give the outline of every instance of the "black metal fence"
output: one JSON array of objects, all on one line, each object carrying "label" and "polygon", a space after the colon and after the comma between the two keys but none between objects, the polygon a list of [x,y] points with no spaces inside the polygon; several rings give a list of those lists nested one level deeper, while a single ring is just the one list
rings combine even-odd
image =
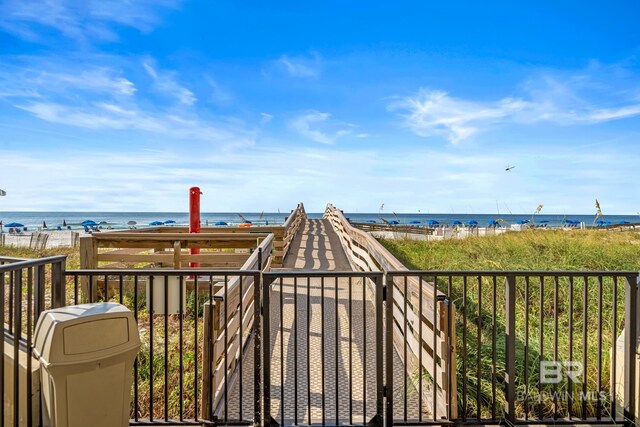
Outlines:
[{"label": "black metal fence", "polygon": [[[68,298],[74,303],[107,301],[118,302],[132,310],[137,321],[141,336],[142,346],[134,365],[133,402],[131,413],[131,424],[201,424],[213,422],[210,412],[202,409],[206,405],[209,409],[213,393],[210,389],[203,393],[202,387],[204,375],[211,375],[209,366],[204,365],[203,353],[210,350],[211,342],[205,342],[208,330],[214,326],[204,319],[204,305],[213,304],[217,294],[227,295],[232,282],[245,289],[249,279],[259,281],[260,271],[196,270],[154,270],[76,270],[67,272],[67,289],[72,290]],[[231,353],[224,351],[224,363],[231,359]],[[227,334],[227,322],[220,322],[223,333]]]},{"label": "black metal fence", "polygon": [[[31,357],[21,357],[22,353],[30,354],[33,344],[33,334],[38,317],[43,310],[64,305],[60,292],[64,287],[63,277],[66,259],[65,255],[34,260],[26,260],[14,258],[0,257],[0,315],[4,324],[4,332],[0,343],[3,360],[0,364],[0,399],[3,403],[0,407],[0,424],[26,425],[37,425],[39,407],[32,397],[33,373]],[[4,368],[8,366],[13,367],[8,373]],[[8,358],[13,363],[4,363]]]},{"label": "black metal fence", "polygon": [[[387,277],[414,277],[436,286],[458,310],[454,320],[457,336],[451,350],[456,353],[457,369],[457,422],[486,424],[503,422],[540,424],[570,422],[609,423],[631,422],[636,420],[636,375],[635,371],[637,340],[638,272],[462,271],[407,271],[387,273]],[[408,422],[405,409],[403,415],[395,411],[387,412],[387,421],[392,418],[401,422]],[[455,420],[440,420],[428,416],[429,422],[450,422]],[[414,307],[422,318],[423,314],[421,307]],[[422,370],[417,374],[422,382],[424,375]],[[387,405],[396,399],[387,397]],[[437,383],[440,377],[429,378]]]},{"label": "black metal fence", "polygon": [[[0,259],[0,307],[4,323],[3,355],[11,345],[14,360],[19,360],[19,350],[31,350],[36,319],[44,309],[85,302],[118,301],[134,311],[143,344],[135,364],[131,424],[327,424],[485,424],[630,423],[636,419],[636,387],[638,272],[497,272],[493,271],[285,272],[194,270],[64,270],[64,256],[35,260]],[[0,396],[6,404],[9,391],[16,398],[12,405],[0,407],[3,422],[13,420],[14,425],[37,425],[38,411],[31,398],[31,359],[26,357],[24,367],[15,362],[11,373],[0,364]],[[411,299],[406,281],[421,282],[418,298]],[[455,306],[456,310],[435,311],[436,303]],[[26,369],[26,386],[19,381],[20,369]],[[444,340],[439,333],[441,327],[449,330]],[[421,292],[432,295],[433,300],[423,300]],[[407,351],[417,355],[410,364]],[[446,416],[437,408],[446,404]],[[12,378],[11,391],[4,386]]]}]

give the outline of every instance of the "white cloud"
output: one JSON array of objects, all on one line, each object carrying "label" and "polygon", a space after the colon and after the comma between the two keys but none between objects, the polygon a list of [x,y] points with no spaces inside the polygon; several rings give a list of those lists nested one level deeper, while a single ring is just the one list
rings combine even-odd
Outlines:
[{"label": "white cloud", "polygon": [[299,57],[294,58],[284,55],[279,59],[276,62],[279,68],[283,70],[292,77],[301,78],[314,78],[320,76],[321,64],[320,56],[314,52],[311,58]]},{"label": "white cloud", "polygon": [[[595,82],[583,76],[574,76],[563,81],[546,75],[529,79],[524,86],[525,96],[503,98],[496,101],[477,101],[453,97],[445,91],[421,89],[414,95],[395,99],[388,106],[388,110],[400,112],[404,120],[404,124],[419,136],[430,136],[439,135],[456,144],[494,126],[510,123],[529,124],[546,121],[562,125],[592,124],[632,117],[640,115],[640,101],[629,95],[634,88],[629,88],[613,99],[609,99],[614,89],[600,81]],[[602,104],[615,105],[603,108]],[[601,92],[602,96],[594,97]]]},{"label": "white cloud", "polygon": [[343,128],[346,126],[352,127],[352,125],[342,123],[331,120],[331,115],[327,113],[315,111],[311,111],[297,117],[290,123],[291,127],[303,136],[314,141],[325,144],[333,144],[339,138],[351,133],[351,131]]},{"label": "white cloud", "polygon": [[153,79],[155,88],[160,92],[168,96],[175,97],[181,104],[189,106],[193,105],[197,100],[195,94],[191,91],[178,83],[176,73],[168,71],[158,70],[148,61],[147,61],[142,64],[148,75]]},{"label": "white cloud", "polygon": [[137,89],[134,83],[120,74],[117,70],[101,66],[90,66],[78,69],[74,72],[67,69],[67,64],[57,64],[37,63],[30,66],[20,67],[6,63],[0,63],[0,97],[39,97],[46,93],[56,92],[61,93],[83,91],[119,96],[132,96],[136,93]]},{"label": "white cloud", "polygon": [[[150,65],[149,60],[141,65],[140,60],[117,57],[88,57],[85,62],[37,57],[23,57],[13,61],[0,61],[0,98],[7,98],[14,107],[29,113],[40,120],[79,128],[97,130],[126,130],[158,134],[166,138],[189,139],[220,143],[220,146],[253,144],[255,136],[244,124],[230,117],[214,116],[205,110],[195,108],[195,94],[177,83],[177,73],[160,70]],[[149,90],[177,97],[178,102],[167,104],[149,96]],[[105,66],[105,62],[114,63],[113,67]],[[137,77],[129,80],[129,74]]]},{"label": "white cloud", "polygon": [[498,122],[525,108],[525,103],[517,100],[507,99],[493,103],[480,103],[452,98],[446,92],[421,90],[416,96],[404,98],[391,104],[389,109],[406,111],[405,122],[415,133],[421,136],[443,135],[454,144],[473,135],[479,131],[478,126],[485,126],[489,124]]},{"label": "white cloud", "polygon": [[93,39],[108,41],[116,40],[118,27],[131,27],[143,32],[149,32],[160,23],[162,11],[175,8],[180,4],[181,0],[129,0],[125,3],[115,0],[31,0],[27,1],[19,0],[4,0],[0,5],[0,28],[23,38],[30,40],[47,41],[45,37],[40,34],[42,29],[48,30],[53,29],[58,31],[66,37],[83,42]]},{"label": "white cloud", "polygon": [[261,114],[260,112],[261,118],[260,124],[263,125],[267,124],[268,123],[272,120],[274,116],[270,114],[262,112]]},{"label": "white cloud", "polygon": [[234,99],[234,95],[230,91],[223,87],[214,79],[210,76],[206,76],[205,79],[209,86],[211,90],[210,95],[210,99],[213,103],[221,105],[226,105],[230,103]]},{"label": "white cloud", "polygon": [[32,114],[42,120],[81,128],[99,130],[127,130],[148,132],[181,139],[194,139],[202,141],[252,144],[253,137],[250,132],[234,129],[226,129],[221,126],[215,126],[197,119],[193,119],[171,114],[157,113],[141,110],[136,107],[128,108],[116,104],[102,103],[80,106],[72,106],[48,102],[30,102],[17,107]]},{"label": "white cloud", "polygon": [[[11,161],[3,165],[3,188],[9,195],[3,199],[3,210],[82,210],[137,211],[142,205],[146,211],[187,211],[186,189],[197,183],[203,190],[203,211],[216,212],[288,210],[301,200],[310,212],[321,212],[328,201],[348,212],[376,212],[383,199],[387,211],[483,213],[496,213],[496,199],[514,212],[530,213],[542,202],[547,213],[592,213],[594,195],[606,204],[608,213],[633,213],[640,197],[640,187],[628,185],[628,177],[635,173],[638,150],[625,147],[600,148],[597,152],[569,150],[565,153],[549,152],[532,155],[529,147],[515,147],[507,153],[465,153],[455,148],[444,150],[414,149],[408,157],[406,151],[385,149],[345,150],[334,146],[300,147],[255,147],[251,150],[230,150],[223,155],[215,152],[202,151],[196,163],[182,146],[171,149],[158,148],[151,153],[134,145],[124,149],[98,147],[50,151],[17,150],[3,152]],[[514,158],[518,158],[518,172],[505,177],[504,164]]]}]

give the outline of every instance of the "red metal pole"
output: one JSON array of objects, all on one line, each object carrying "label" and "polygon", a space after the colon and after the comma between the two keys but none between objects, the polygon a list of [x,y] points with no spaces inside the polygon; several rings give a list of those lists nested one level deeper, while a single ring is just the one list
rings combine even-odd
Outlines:
[{"label": "red metal pole", "polygon": [[[202,194],[199,187],[191,187],[189,191],[189,233],[200,233],[200,195]],[[190,248],[190,254],[200,254],[200,248]],[[201,263],[197,262],[190,262],[190,267],[199,267]]]}]

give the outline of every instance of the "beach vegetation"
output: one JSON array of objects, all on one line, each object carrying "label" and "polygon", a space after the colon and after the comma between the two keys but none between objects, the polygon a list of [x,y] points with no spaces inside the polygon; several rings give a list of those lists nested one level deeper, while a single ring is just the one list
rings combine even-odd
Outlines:
[{"label": "beach vegetation", "polygon": [[[529,396],[516,402],[517,415],[535,417],[542,413],[546,418],[554,415],[553,393],[567,393],[572,386],[573,399],[561,399],[557,403],[558,413],[566,413],[570,404],[574,414],[582,414],[581,384],[570,385],[567,379],[558,384],[540,384],[539,361],[586,361],[584,380],[589,391],[597,390],[600,382],[603,398],[588,400],[586,416],[595,416],[598,408],[604,418],[610,413],[610,380],[613,337],[621,335],[624,325],[624,291],[625,279],[569,277],[560,275],[557,281],[550,276],[517,277],[516,282],[516,382],[518,396]],[[499,235],[435,241],[395,240],[381,239],[382,244],[410,269],[424,270],[571,271],[622,271],[637,272],[640,268],[640,232],[610,232],[599,230],[530,230]],[[468,417],[500,415],[504,409],[506,321],[504,277],[493,278],[471,272],[466,279],[442,276],[422,278],[432,283],[435,279],[440,291],[445,292],[457,308],[456,325],[457,376],[459,409]],[[598,380],[598,366],[603,376]],[[466,394],[466,403],[461,399]]]}]

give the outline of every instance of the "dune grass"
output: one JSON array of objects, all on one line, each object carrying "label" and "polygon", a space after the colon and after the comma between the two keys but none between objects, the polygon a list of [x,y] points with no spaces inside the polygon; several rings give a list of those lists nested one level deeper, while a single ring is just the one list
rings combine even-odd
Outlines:
[{"label": "dune grass", "polygon": [[414,269],[471,270],[640,270],[640,232],[610,232],[598,230],[530,230],[497,235],[436,241],[390,240],[381,239],[382,244],[408,267]]},{"label": "dune grass", "polygon": [[80,260],[79,249],[70,247],[61,247],[38,250],[34,250],[26,247],[4,246],[0,246],[0,256],[3,256],[19,258],[28,258],[33,259],[53,256],[66,255],[67,257],[66,269],[74,269],[79,268]]},{"label": "dune grass", "polygon": [[[584,378],[589,392],[598,390],[598,365],[602,366],[601,389],[604,393],[600,403],[597,398],[589,398],[584,415],[593,417],[598,412],[605,417],[610,413],[610,354],[614,334],[619,335],[624,325],[624,277],[617,280],[578,277],[573,279],[534,276],[528,279],[518,278],[516,288],[516,379],[519,392],[531,396],[517,401],[518,416],[537,417],[541,412],[546,418],[554,415],[553,392],[563,393],[568,391],[568,380],[555,386],[539,384],[539,364],[540,360],[587,361]],[[409,269],[434,270],[521,270],[554,271],[567,270],[590,271],[640,271],[640,232],[532,230],[500,235],[441,241],[380,240]],[[440,290],[450,295],[458,311],[456,321],[458,365],[458,399],[460,411],[470,417],[500,415],[504,407],[505,359],[505,278],[479,277],[471,274],[467,279],[439,277],[437,283]],[[582,402],[577,394],[583,386],[575,382],[571,400],[560,397],[557,407],[557,414],[566,415],[570,407],[574,414],[583,415]],[[494,370],[494,332],[495,336],[495,375]],[[543,353],[538,352],[542,343]],[[462,342],[466,335],[466,347]]]}]

